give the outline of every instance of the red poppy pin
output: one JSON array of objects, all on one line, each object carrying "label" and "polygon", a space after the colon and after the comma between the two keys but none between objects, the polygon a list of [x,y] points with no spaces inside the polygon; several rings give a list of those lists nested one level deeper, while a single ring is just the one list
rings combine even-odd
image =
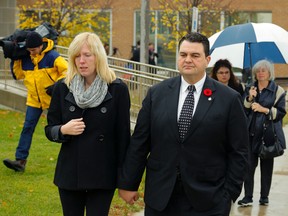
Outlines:
[{"label": "red poppy pin", "polygon": [[211,100],[211,97],[210,97],[212,94],[212,90],[208,88],[207,88],[203,90],[203,94],[208,97],[209,97],[208,100]]},{"label": "red poppy pin", "polygon": [[206,89],[205,88],[203,92],[204,94],[204,95],[208,97],[212,95],[212,90],[207,88]]}]

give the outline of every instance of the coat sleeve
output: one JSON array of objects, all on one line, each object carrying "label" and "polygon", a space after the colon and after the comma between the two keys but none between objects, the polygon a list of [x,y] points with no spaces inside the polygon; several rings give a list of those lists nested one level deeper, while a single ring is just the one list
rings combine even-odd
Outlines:
[{"label": "coat sleeve", "polygon": [[278,121],[282,121],[282,120],[286,114],[286,91],[280,86],[278,86],[278,89],[276,94],[276,98],[273,106],[270,111],[271,113],[272,111],[273,120],[277,122]]},{"label": "coat sleeve", "polygon": [[225,184],[225,188],[229,193],[233,201],[236,201],[240,194],[242,189],[242,183],[243,185],[245,175],[242,174],[247,173],[248,169],[248,148],[249,142],[247,120],[243,107],[242,102],[240,95],[237,96],[239,97],[235,97],[232,103],[229,114],[229,119],[227,128],[228,132],[228,142],[229,144],[227,148],[228,154],[227,161],[228,159],[227,166],[228,164],[226,179]]},{"label": "coat sleeve", "polygon": [[22,60],[11,60],[10,67],[12,75],[15,80],[20,80],[25,78],[25,76],[22,69]]},{"label": "coat sleeve", "polygon": [[142,178],[146,164],[147,158],[149,152],[150,136],[150,126],[151,92],[151,88],[147,94],[146,98],[143,100],[142,107],[139,112],[136,124],[135,129],[131,138],[131,140],[120,175],[118,182],[118,188],[127,190],[132,191],[137,191],[142,179]]},{"label": "coat sleeve", "polygon": [[59,80],[59,81],[55,83],[55,85],[52,96],[50,106],[48,110],[47,117],[47,123],[48,123],[45,127],[45,134],[47,138],[51,141],[61,143],[69,141],[72,137],[68,135],[63,135],[60,131],[61,126],[63,125],[62,119],[62,115],[61,102],[59,102],[65,99],[61,97],[61,92],[63,92],[63,88],[60,87],[64,85],[61,80]]},{"label": "coat sleeve", "polygon": [[56,80],[59,80],[65,77],[66,75],[67,70],[68,66],[68,62],[61,56],[60,56],[56,58],[54,64],[54,66],[58,72],[58,79]]},{"label": "coat sleeve", "polygon": [[116,139],[117,145],[117,152],[118,158],[117,156],[118,161],[117,161],[119,172],[122,167],[124,159],[125,156],[130,142],[130,97],[128,89],[128,87],[121,80],[121,87],[117,90],[120,97],[118,97],[118,105],[117,110],[118,110],[116,123],[117,133]]}]

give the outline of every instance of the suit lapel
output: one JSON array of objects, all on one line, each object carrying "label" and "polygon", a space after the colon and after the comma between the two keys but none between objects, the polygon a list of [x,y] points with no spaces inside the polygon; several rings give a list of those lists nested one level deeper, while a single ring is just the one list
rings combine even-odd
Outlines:
[{"label": "suit lapel", "polygon": [[180,88],[181,80],[181,76],[179,76],[172,79],[171,79],[167,86],[168,88],[167,92],[165,93],[166,97],[166,105],[165,109],[167,109],[170,120],[172,129],[173,133],[175,130],[175,137],[176,135],[179,139],[178,126],[177,119],[178,105]]},{"label": "suit lapel", "polygon": [[[216,89],[211,78],[207,76],[200,96],[199,101],[192,120],[190,128],[188,131],[188,133],[184,140],[189,136],[198,128],[201,123],[202,120],[210,109],[215,99],[215,95],[214,93]],[[207,96],[203,94],[203,92],[205,89],[209,89],[212,91],[212,95],[211,96]]]}]

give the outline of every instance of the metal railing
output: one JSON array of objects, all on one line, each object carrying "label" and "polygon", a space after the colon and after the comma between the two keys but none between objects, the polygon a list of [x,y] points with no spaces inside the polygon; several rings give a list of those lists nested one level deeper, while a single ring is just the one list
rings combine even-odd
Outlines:
[{"label": "metal railing", "polygon": [[[160,82],[165,79],[178,75],[178,71],[172,69],[146,64],[136,62],[124,59],[117,58],[108,56],[108,60],[109,66],[115,71],[116,75],[124,81],[127,85],[130,93],[131,101],[131,123],[135,124],[139,110],[142,106],[142,102],[148,90],[151,86]],[[3,53],[2,49],[0,47],[0,88],[20,94],[25,96],[27,94],[25,86],[23,85],[23,81],[18,81],[14,80],[11,74],[10,69],[10,59],[5,59]],[[67,58],[67,47],[57,46],[56,49],[66,60]]]}]

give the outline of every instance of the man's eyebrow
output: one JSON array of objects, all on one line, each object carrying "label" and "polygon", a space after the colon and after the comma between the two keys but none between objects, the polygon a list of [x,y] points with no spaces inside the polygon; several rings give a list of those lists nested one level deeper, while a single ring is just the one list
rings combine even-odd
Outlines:
[{"label": "man's eyebrow", "polygon": [[179,51],[179,53],[189,54],[196,55],[200,55],[200,52],[195,52],[183,51]]}]

